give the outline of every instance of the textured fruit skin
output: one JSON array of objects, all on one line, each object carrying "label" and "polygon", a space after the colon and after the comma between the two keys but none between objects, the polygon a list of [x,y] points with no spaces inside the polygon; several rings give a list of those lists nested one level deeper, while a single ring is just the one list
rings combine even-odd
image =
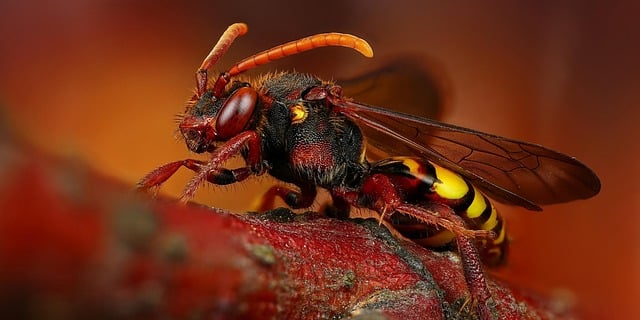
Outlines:
[{"label": "textured fruit skin", "polygon": [[[144,318],[177,318],[196,317],[221,319],[230,318],[334,318],[380,314],[390,319],[415,319],[476,318],[471,303],[464,304],[469,292],[457,256],[452,252],[438,253],[396,238],[374,220],[335,220],[311,212],[297,215],[286,209],[277,209],[264,214],[238,215],[198,205],[180,205],[169,199],[152,200],[132,193],[130,186],[98,175],[78,159],[52,156],[11,140],[5,135],[0,135],[0,170],[3,176],[0,186],[0,317],[5,318]],[[552,303],[526,291],[514,289],[489,277],[488,284],[493,293],[499,318],[563,318],[571,316],[566,310],[553,310]]]}]

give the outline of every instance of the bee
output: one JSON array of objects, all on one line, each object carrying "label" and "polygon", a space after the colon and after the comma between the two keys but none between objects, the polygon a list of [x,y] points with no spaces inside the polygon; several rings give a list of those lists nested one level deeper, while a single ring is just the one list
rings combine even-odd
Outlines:
[{"label": "bee", "polygon": [[[147,174],[137,185],[142,190],[156,189],[183,166],[196,173],[184,189],[183,200],[191,199],[201,184],[207,182],[217,185],[227,185],[266,173],[289,185],[272,187],[262,199],[265,208],[279,197],[293,209],[311,207],[320,187],[326,189],[332,197],[334,210],[346,215],[352,207],[371,209],[401,234],[430,249],[455,244],[460,255],[471,297],[478,302],[478,311],[483,318],[490,318],[491,295],[485,281],[482,263],[493,265],[503,262],[507,246],[504,222],[490,200],[540,211],[540,206],[589,198],[600,192],[600,181],[593,171],[574,158],[532,143],[523,142],[364,104],[344,96],[339,85],[308,74],[293,72],[274,73],[251,80],[237,79],[238,74],[278,59],[321,47],[336,46],[350,48],[369,58],[374,54],[368,42],[353,35],[337,33],[318,34],[277,46],[244,59],[210,81],[208,73],[237,37],[247,33],[248,27],[238,22],[227,29],[196,72],[196,88],[179,123],[179,131],[190,151],[211,154],[208,161],[188,159],[168,163]],[[238,154],[244,159],[244,166],[230,169],[222,167],[226,161]],[[392,156],[373,162],[367,153],[372,148]]]}]

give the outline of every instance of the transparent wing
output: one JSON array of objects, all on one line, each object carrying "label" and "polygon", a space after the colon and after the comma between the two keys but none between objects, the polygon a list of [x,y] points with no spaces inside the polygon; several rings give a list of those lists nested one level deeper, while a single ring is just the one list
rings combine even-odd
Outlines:
[{"label": "transparent wing", "polygon": [[502,203],[521,206],[533,210],[541,210],[539,205],[559,203],[592,197],[600,191],[600,181],[593,171],[574,158],[535,144],[510,139],[436,121],[365,105],[351,101],[341,100],[332,102],[337,110],[358,124],[367,140],[368,144],[391,155],[410,155],[423,157],[462,175],[492,198]]},{"label": "transparent wing", "polygon": [[358,101],[366,101],[370,104],[381,107],[412,114],[416,116],[431,119],[439,119],[445,102],[447,98],[447,80],[443,73],[434,71],[439,69],[437,63],[429,61],[428,57],[404,55],[395,58],[376,68],[352,78],[337,81],[343,89],[343,95]]}]

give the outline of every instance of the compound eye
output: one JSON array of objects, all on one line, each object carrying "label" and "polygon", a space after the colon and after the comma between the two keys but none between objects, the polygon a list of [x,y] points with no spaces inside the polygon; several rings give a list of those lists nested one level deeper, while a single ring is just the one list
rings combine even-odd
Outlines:
[{"label": "compound eye", "polygon": [[256,107],[257,99],[257,92],[252,88],[248,87],[244,87],[237,90],[227,99],[217,115],[216,126],[216,133],[218,138],[222,140],[230,139],[243,131],[247,126],[251,118]]}]

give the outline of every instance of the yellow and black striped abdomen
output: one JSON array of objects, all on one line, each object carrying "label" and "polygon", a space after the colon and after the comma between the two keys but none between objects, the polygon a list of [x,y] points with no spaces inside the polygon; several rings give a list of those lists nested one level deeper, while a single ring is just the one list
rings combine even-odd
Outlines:
[{"label": "yellow and black striped abdomen", "polygon": [[[373,164],[373,172],[386,174],[393,181],[404,200],[417,205],[429,203],[438,203],[449,207],[464,220],[470,229],[481,230],[490,230],[496,233],[497,238],[493,240],[479,240],[478,249],[485,264],[490,265],[498,265],[504,261],[508,244],[504,221],[486,196],[460,175],[454,172],[423,159],[411,157],[392,157],[380,161]],[[438,229],[434,226],[422,223],[408,216],[400,214],[393,214],[389,220],[400,233],[417,243],[427,247],[436,248],[448,246],[454,239],[454,234],[447,230]]]}]

